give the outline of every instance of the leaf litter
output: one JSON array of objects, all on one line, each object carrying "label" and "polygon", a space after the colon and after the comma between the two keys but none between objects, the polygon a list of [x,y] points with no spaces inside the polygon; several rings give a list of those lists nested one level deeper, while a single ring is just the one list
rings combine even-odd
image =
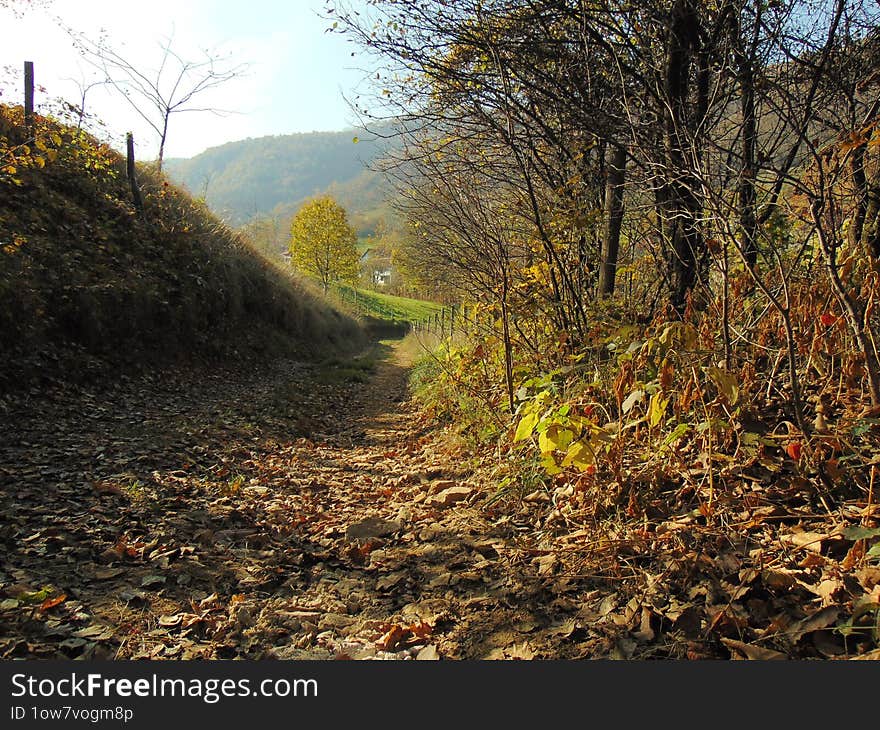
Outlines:
[{"label": "leaf litter", "polygon": [[794,476],[754,467],[747,478],[728,477],[726,524],[694,510],[680,485],[658,485],[652,505],[630,499],[626,519],[602,517],[618,495],[606,484],[604,506],[584,490],[538,491],[521,500],[499,500],[489,467],[469,469],[462,449],[407,398],[407,363],[398,357],[381,361],[371,382],[323,382],[317,366],[290,361],[247,370],[169,372],[125,379],[104,390],[56,386],[0,398],[0,542],[0,657],[131,659],[389,659],[726,658],[760,660],[790,658],[877,658],[880,568],[868,555],[877,544],[877,505],[841,504],[834,515],[823,514],[797,493]]}]

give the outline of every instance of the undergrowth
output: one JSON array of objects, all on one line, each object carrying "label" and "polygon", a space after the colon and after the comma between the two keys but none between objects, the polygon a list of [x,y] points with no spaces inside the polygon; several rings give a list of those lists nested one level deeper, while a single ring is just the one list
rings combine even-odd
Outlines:
[{"label": "undergrowth", "polygon": [[[728,364],[719,338],[717,302],[700,311],[690,309],[683,321],[656,317],[648,321],[635,310],[596,307],[591,342],[575,345],[563,337],[548,337],[536,348],[515,348],[515,413],[509,411],[504,385],[504,355],[499,323],[487,318],[480,331],[448,338],[423,356],[413,372],[411,385],[424,410],[438,420],[463,453],[480,455],[481,466],[473,478],[485,484],[484,509],[501,525],[521,526],[524,545],[541,556],[582,534],[592,547],[565,553],[553,565],[564,574],[600,576],[654,617],[679,614],[670,605],[694,607],[695,626],[666,622],[665,656],[725,656],[729,642],[755,641],[789,656],[860,654],[880,645],[874,622],[880,603],[880,536],[877,475],[880,446],[880,414],[866,405],[864,374],[852,352],[847,328],[819,284],[797,281],[792,290],[804,410],[810,429],[801,431],[794,416],[778,316],[760,305],[758,293],[736,280],[731,310],[750,323]],[[826,607],[821,616],[833,640],[818,650],[792,628],[817,608]]]}]

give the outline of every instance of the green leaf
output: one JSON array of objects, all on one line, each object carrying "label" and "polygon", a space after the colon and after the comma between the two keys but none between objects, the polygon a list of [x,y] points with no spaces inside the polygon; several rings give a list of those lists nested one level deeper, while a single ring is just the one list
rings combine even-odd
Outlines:
[{"label": "green leaf", "polygon": [[842,536],[849,540],[853,540],[868,539],[880,536],[880,528],[869,528],[861,526],[849,526],[842,531]]},{"label": "green leaf", "polygon": [[518,424],[514,438],[514,443],[530,438],[538,421],[538,414],[533,412],[525,415]]},{"label": "green leaf", "polygon": [[880,543],[878,543],[873,546],[870,549],[866,554],[866,557],[871,558],[876,558],[880,559]]},{"label": "green leaf", "polygon": [[691,424],[687,423],[679,423],[671,433],[665,438],[660,447],[661,451],[667,448],[679,439],[685,436],[691,430]]}]

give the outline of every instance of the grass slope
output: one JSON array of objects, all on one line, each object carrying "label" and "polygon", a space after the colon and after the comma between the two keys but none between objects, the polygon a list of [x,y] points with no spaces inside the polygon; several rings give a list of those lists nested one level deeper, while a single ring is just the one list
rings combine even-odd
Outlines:
[{"label": "grass slope", "polygon": [[204,206],[147,168],[140,171],[145,213],[137,213],[125,175],[125,161],[116,152],[84,134],[51,119],[38,117],[33,136],[24,130],[21,107],[0,106],[0,345],[5,355],[0,365],[0,386],[9,385],[25,376],[53,370],[73,375],[82,370],[104,370],[122,363],[151,363],[184,357],[255,356],[286,353],[318,357],[363,346],[364,332],[355,318],[333,309],[252,248],[244,238],[221,223]]},{"label": "grass slope", "polygon": [[345,286],[339,286],[337,292],[345,304],[354,306],[363,315],[384,320],[408,322],[416,322],[426,320],[443,311],[443,305],[432,302],[390,295],[366,289],[355,289]]}]

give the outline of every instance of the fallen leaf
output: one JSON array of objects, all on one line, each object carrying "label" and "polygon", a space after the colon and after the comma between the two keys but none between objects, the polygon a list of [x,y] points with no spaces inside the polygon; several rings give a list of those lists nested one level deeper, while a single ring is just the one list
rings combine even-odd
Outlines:
[{"label": "fallen leaf", "polygon": [[474,492],[473,488],[460,486],[449,488],[429,497],[428,502],[439,506],[446,507],[468,498]]},{"label": "fallen leaf", "polygon": [[135,606],[144,605],[146,602],[146,598],[143,593],[129,588],[125,588],[120,591],[118,595],[121,600],[126,603]]},{"label": "fallen leaf", "polygon": [[109,580],[121,576],[126,572],[126,568],[99,568],[94,571],[93,576],[95,580]]},{"label": "fallen leaf", "polygon": [[834,606],[830,606],[822,609],[792,626],[787,633],[791,641],[796,643],[806,634],[827,628],[838,620],[840,609]]},{"label": "fallen leaf", "polygon": [[389,520],[374,516],[365,519],[351,525],[346,529],[345,534],[346,540],[351,542],[368,540],[376,538],[380,538],[388,536],[401,529],[402,525],[399,521]]},{"label": "fallen leaf", "polygon": [[144,577],[141,582],[141,587],[149,589],[163,586],[166,582],[166,577],[158,574],[152,574]]},{"label": "fallen leaf", "polygon": [[530,660],[534,659],[534,653],[527,643],[513,646],[504,650],[505,655],[514,660]]},{"label": "fallen leaf", "polygon": [[642,609],[639,630],[632,634],[634,638],[643,643],[651,642],[654,639],[656,634],[651,625],[652,613],[651,609],[647,606],[642,606]]},{"label": "fallen leaf", "polygon": [[60,594],[62,595],[52,598],[48,598],[41,603],[40,608],[41,611],[47,611],[53,608],[58,606],[62,603],[67,599],[67,594]]},{"label": "fallen leaf", "polygon": [[377,641],[377,646],[384,651],[390,651],[398,645],[408,634],[408,630],[405,628],[395,624]]},{"label": "fallen leaf", "polygon": [[729,648],[741,652],[748,660],[787,660],[788,656],[786,654],[773,650],[746,643],[738,640],[722,637],[721,642]]},{"label": "fallen leaf", "polygon": [[409,627],[409,631],[416,637],[422,639],[426,638],[433,633],[433,626],[426,622],[422,622],[414,624]]},{"label": "fallen leaf", "polygon": [[406,578],[407,574],[404,570],[379,578],[376,583],[376,589],[380,591],[385,591],[393,588]]}]

